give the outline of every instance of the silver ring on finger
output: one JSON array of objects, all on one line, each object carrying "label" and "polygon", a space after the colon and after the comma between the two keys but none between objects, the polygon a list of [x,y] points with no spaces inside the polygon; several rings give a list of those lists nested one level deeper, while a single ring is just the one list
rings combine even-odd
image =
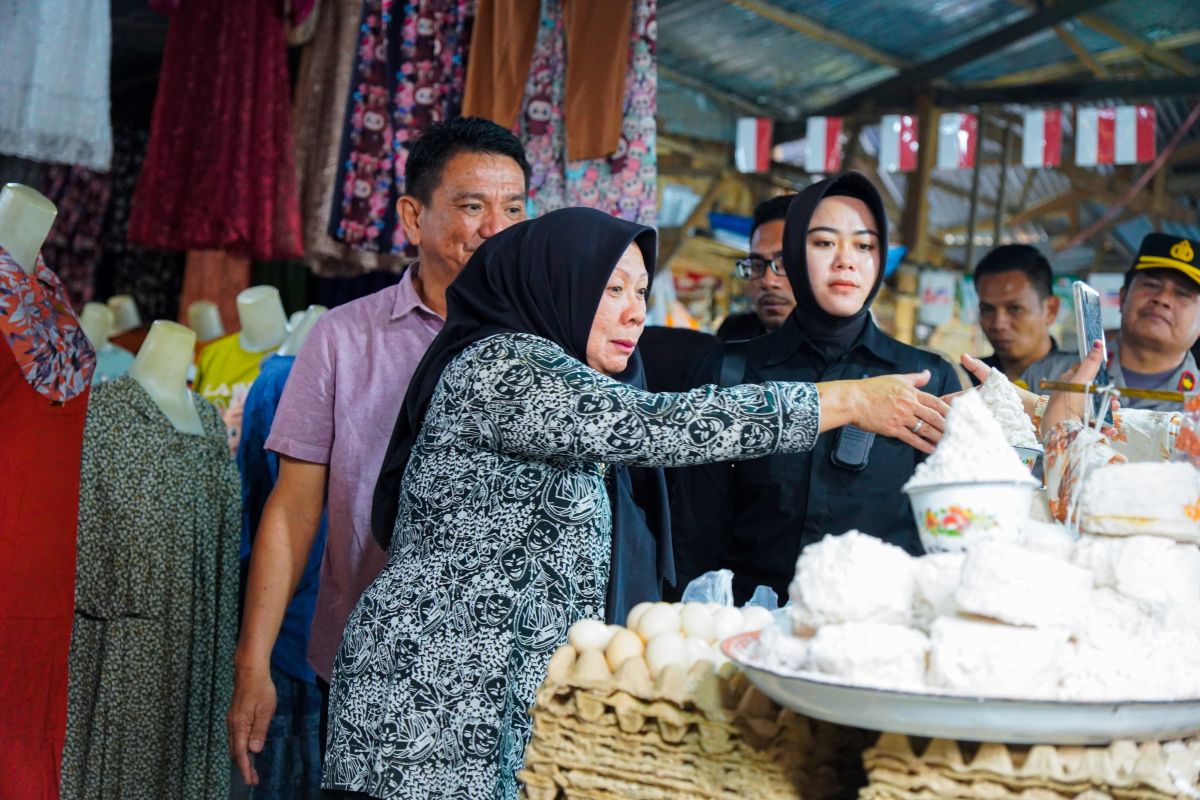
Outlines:
[{"label": "silver ring on finger", "polygon": [[913,434],[918,434],[920,430],[924,424],[924,420],[918,419],[913,427],[910,429]]}]

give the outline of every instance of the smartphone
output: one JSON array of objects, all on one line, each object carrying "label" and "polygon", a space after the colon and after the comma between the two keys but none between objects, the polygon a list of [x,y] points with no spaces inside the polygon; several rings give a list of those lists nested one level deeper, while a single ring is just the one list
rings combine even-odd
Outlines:
[{"label": "smartphone", "polygon": [[[1073,286],[1077,335],[1080,361],[1084,360],[1090,351],[1093,342],[1100,341],[1102,348],[1102,364],[1094,382],[1098,386],[1106,385],[1110,382],[1107,367],[1108,356],[1103,327],[1099,293],[1083,281],[1074,281]],[[1093,412],[1096,416],[1103,414],[1107,424],[1112,424],[1111,409],[1105,399],[1097,395],[1093,399]]]}]

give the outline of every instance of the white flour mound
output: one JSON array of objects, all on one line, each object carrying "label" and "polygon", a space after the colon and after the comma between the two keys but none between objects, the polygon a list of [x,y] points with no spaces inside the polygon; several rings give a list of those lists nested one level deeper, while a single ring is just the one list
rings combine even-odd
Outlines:
[{"label": "white flour mound", "polygon": [[1041,449],[1031,419],[1025,414],[1022,402],[1016,388],[1001,370],[993,368],[987,379],[978,389],[980,395],[988,409],[1000,424],[1009,445]]},{"label": "white flour mound", "polygon": [[999,423],[985,405],[978,392],[972,390],[964,393],[954,402],[947,416],[946,429],[933,454],[918,466],[913,476],[904,486],[903,490],[958,482],[1008,482],[1034,485],[1038,483],[1031,475],[1009,443]]},{"label": "white flour mound", "polygon": [[914,559],[901,548],[884,542],[878,538],[852,530],[840,536],[828,536],[804,549],[798,559],[794,578],[788,591],[793,602],[792,617],[795,633],[829,624],[852,622],[867,622],[906,625],[911,624],[914,590]]}]

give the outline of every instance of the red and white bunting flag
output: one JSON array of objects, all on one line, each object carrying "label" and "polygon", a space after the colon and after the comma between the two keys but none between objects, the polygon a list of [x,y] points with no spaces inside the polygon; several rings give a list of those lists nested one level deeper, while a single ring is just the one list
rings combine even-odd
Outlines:
[{"label": "red and white bunting flag", "polygon": [[1022,152],[1022,165],[1027,168],[1045,168],[1056,167],[1061,164],[1062,142],[1061,110],[1055,109],[1040,109],[1026,112],[1024,116]]},{"label": "red and white bunting flag", "polygon": [[772,119],[744,117],[738,119],[736,130],[735,147],[735,164],[738,171],[744,173],[759,173],[768,171],[771,157]]},{"label": "red and white bunting flag", "polygon": [[966,113],[945,113],[940,116],[938,127],[937,169],[951,169],[972,168],[975,164],[977,141],[977,115]]},{"label": "red and white bunting flag", "polygon": [[842,117],[810,117],[807,121],[805,168],[807,172],[824,174],[840,172],[843,156]]},{"label": "red and white bunting flag", "polygon": [[886,115],[881,119],[879,163],[880,169],[887,172],[905,172],[915,170],[917,166],[918,138],[918,117],[914,115]]},{"label": "red and white bunting flag", "polygon": [[1154,107],[1147,105],[1097,108],[1079,108],[1076,112],[1076,163],[1081,166],[1093,166],[1099,164],[1131,164],[1152,161],[1156,153]]}]

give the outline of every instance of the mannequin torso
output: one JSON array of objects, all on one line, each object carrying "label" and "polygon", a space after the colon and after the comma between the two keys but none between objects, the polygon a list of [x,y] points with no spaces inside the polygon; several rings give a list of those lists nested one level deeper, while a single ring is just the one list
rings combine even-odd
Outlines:
[{"label": "mannequin torso", "polygon": [[223,337],[225,333],[219,310],[215,303],[205,300],[200,300],[189,304],[187,311],[188,325],[197,335],[197,341],[202,344]]},{"label": "mannequin torso", "polygon": [[287,337],[287,318],[277,289],[270,286],[255,286],[242,291],[237,298],[237,307],[241,330],[239,334],[240,347],[249,352],[265,352],[279,347]]},{"label": "mannequin torso", "polygon": [[0,191],[0,247],[5,248],[26,274],[33,274],[38,253],[56,218],[57,210],[51,201],[35,190],[22,184],[8,183]]},{"label": "mannequin torso", "polygon": [[320,305],[310,305],[295,325],[287,339],[278,351],[278,355],[289,356],[297,356],[305,340],[318,318],[329,309]]},{"label": "mannequin torso", "polygon": [[105,348],[110,346],[109,335],[113,325],[113,314],[104,303],[90,302],[85,304],[80,316],[80,324],[86,336],[98,353]]},{"label": "mannequin torso", "polygon": [[142,322],[136,302],[132,296],[126,294],[113,296],[108,300],[107,305],[113,316],[113,322],[109,335],[115,335],[124,333],[142,326]]},{"label": "mannequin torso", "polygon": [[181,432],[198,435],[203,433],[203,427],[191,393],[187,388],[186,376],[194,355],[195,332],[177,323],[161,320],[154,323],[129,372],[130,376],[145,390],[175,428]]}]

